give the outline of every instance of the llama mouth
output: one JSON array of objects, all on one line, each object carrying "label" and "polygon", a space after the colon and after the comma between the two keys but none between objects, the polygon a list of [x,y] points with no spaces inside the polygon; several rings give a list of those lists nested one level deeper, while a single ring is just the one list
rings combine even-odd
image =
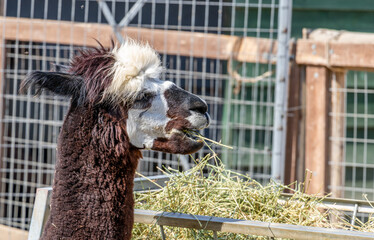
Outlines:
[{"label": "llama mouth", "polygon": [[188,138],[190,140],[201,143],[203,142],[199,137],[200,133],[199,135],[198,130],[194,129],[185,129],[180,132],[182,133],[184,137]]},{"label": "llama mouth", "polygon": [[196,152],[201,149],[204,145],[204,141],[199,137],[197,130],[193,129],[177,129],[173,128],[165,137],[158,138],[153,141],[153,145],[151,149],[158,151],[166,152],[170,153],[179,154],[191,154]]}]

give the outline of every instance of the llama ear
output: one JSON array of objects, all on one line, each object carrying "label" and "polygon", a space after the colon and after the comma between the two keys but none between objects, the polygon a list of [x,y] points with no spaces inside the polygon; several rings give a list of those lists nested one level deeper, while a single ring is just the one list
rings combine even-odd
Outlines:
[{"label": "llama ear", "polygon": [[20,92],[23,93],[30,87],[36,87],[37,93],[36,91],[37,96],[41,91],[45,89],[50,91],[58,95],[67,96],[72,96],[76,98],[82,98],[83,89],[83,78],[79,76],[67,73],[61,72],[48,72],[36,71],[28,74],[21,84]]}]

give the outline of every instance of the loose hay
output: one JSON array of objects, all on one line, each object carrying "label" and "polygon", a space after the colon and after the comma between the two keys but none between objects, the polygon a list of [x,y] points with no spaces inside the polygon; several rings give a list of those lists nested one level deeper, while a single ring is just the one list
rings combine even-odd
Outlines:
[{"label": "loose hay", "polygon": [[[333,211],[320,210],[318,206],[325,198],[306,194],[305,183],[298,184],[296,189],[292,189],[288,186],[282,185],[272,182],[264,186],[247,176],[225,169],[217,155],[213,153],[200,161],[196,161],[196,166],[184,173],[170,168],[162,170],[170,178],[165,187],[159,186],[161,190],[135,193],[136,203],[135,207],[139,209],[183,213],[195,215],[202,215],[247,220],[254,220],[266,222],[291,224],[296,225],[330,228],[348,229],[352,228],[345,215]],[[168,239],[213,239],[212,231],[172,227],[164,227],[165,232]],[[156,225],[135,224],[132,236],[136,239],[161,239],[160,228]],[[372,215],[366,223],[356,221],[355,230],[374,232],[374,218]],[[247,235],[224,233],[218,232],[218,239],[250,239]],[[293,191],[292,197],[286,198],[280,196],[284,190]],[[335,221],[330,221],[331,214],[335,214]],[[253,237],[253,239],[266,239],[266,237]]]}]

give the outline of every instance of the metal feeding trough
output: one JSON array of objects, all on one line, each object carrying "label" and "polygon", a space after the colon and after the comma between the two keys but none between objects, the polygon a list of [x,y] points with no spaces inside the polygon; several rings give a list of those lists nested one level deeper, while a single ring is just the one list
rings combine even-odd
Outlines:
[{"label": "metal feeding trough", "polygon": [[[167,239],[162,226],[169,226],[185,228],[202,229],[213,231],[214,237],[217,238],[217,232],[223,232],[262,236],[266,236],[276,238],[301,239],[316,239],[363,240],[374,239],[374,234],[354,231],[302,226],[255,221],[194,215],[146,210],[135,209],[135,222],[145,224],[155,224],[160,226],[161,235],[163,239]],[[29,231],[29,240],[35,240],[39,239],[42,233],[44,225],[49,215],[50,199],[52,187],[46,188],[38,188],[34,205],[34,208]],[[360,212],[363,213],[374,213],[374,209],[367,205],[367,202],[341,199],[326,199],[323,204],[329,208],[353,212],[353,216]],[[150,191],[157,190],[157,186],[151,182],[155,182],[162,187],[169,178],[168,176],[162,175],[146,178],[135,178],[134,191]]]}]

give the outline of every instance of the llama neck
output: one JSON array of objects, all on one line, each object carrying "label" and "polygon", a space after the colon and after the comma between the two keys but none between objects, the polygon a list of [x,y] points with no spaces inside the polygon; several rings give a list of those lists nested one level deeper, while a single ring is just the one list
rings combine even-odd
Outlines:
[{"label": "llama neck", "polygon": [[140,151],[131,147],[123,129],[127,129],[122,124],[111,120],[110,114],[100,112],[94,113],[84,109],[70,111],[65,121],[59,138],[58,155],[51,204],[51,213],[42,239],[62,239],[66,238],[77,239],[130,239],[133,222],[133,180],[138,160],[141,156]]}]

